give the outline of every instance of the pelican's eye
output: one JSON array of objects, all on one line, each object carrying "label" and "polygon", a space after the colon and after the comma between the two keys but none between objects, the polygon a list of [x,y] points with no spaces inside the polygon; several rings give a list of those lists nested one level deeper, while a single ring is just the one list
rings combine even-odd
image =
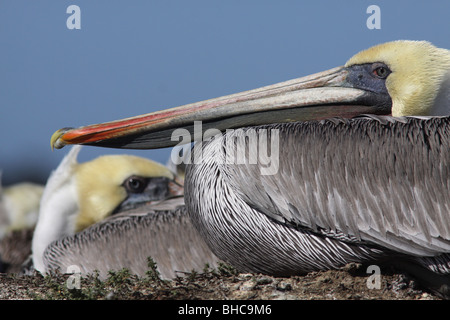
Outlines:
[{"label": "pelican's eye", "polygon": [[391,72],[391,71],[385,64],[379,63],[374,63],[372,66],[372,74],[381,79],[386,79],[387,77]]},{"label": "pelican's eye", "polygon": [[132,193],[141,193],[144,191],[148,184],[148,180],[142,177],[134,176],[132,176],[125,180],[124,184],[123,184],[127,191],[131,192]]}]

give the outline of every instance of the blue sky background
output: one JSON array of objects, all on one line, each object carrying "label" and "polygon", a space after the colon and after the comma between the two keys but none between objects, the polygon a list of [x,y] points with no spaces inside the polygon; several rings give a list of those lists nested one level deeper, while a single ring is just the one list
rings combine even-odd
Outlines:
[{"label": "blue sky background", "polygon": [[[25,180],[44,182],[69,149],[51,151],[49,142],[53,131],[63,127],[73,127],[118,119],[250,89],[302,76],[344,64],[349,57],[361,50],[382,42],[401,39],[428,40],[440,47],[450,48],[450,1],[277,1],[252,0],[202,1],[152,1],[74,0],[68,1],[20,0],[0,0],[0,168],[4,185]],[[80,155],[79,161],[86,161],[102,154],[129,153],[147,157],[165,163],[169,156],[170,149],[135,151],[85,147]],[[366,27],[367,7],[374,4],[381,8],[381,30],[370,30]],[[67,7],[73,4],[81,8],[81,30],[70,30],[66,27]]]}]

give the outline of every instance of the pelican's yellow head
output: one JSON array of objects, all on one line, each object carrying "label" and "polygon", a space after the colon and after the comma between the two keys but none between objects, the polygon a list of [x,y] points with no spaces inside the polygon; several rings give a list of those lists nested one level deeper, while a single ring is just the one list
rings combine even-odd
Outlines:
[{"label": "pelican's yellow head", "polygon": [[426,115],[444,115],[442,111],[435,111],[438,106],[435,106],[436,101],[442,93],[445,97],[445,102],[448,102],[450,88],[443,88],[444,85],[448,86],[450,79],[450,51],[445,49],[437,48],[430,43],[425,41],[394,41],[378,45],[362,51],[355,55],[346,63],[346,67],[363,64],[379,62],[386,64],[392,73],[386,79],[386,86],[392,101],[392,116]]},{"label": "pelican's yellow head", "polygon": [[[76,179],[79,201],[79,207],[80,211],[76,218],[75,225],[76,232],[81,230],[97,222],[102,220],[113,213],[129,197],[140,197],[139,199],[143,201],[151,201],[153,198],[143,196],[144,193],[153,193],[154,200],[163,200],[157,198],[166,196],[164,187],[156,185],[154,180],[149,180],[149,178],[165,178],[166,184],[168,180],[173,180],[174,176],[166,167],[156,162],[146,159],[129,155],[106,155],[78,165],[76,172]],[[147,190],[150,186],[152,190]]]}]

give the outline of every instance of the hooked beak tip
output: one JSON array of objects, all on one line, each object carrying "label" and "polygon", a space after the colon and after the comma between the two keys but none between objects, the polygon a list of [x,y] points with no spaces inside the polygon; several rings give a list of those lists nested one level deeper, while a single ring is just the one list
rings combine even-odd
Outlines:
[{"label": "hooked beak tip", "polygon": [[56,149],[60,149],[67,145],[67,142],[62,138],[64,134],[72,128],[62,128],[53,133],[52,137],[50,142],[52,151],[56,148]]}]

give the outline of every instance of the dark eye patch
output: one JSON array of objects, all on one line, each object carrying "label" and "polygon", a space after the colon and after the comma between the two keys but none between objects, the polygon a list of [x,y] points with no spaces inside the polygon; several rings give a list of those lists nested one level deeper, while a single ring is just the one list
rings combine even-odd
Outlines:
[{"label": "dark eye patch", "polygon": [[348,71],[347,82],[351,87],[357,88],[376,93],[388,95],[388,92],[385,84],[386,78],[390,75],[391,71],[387,65],[380,62],[372,63],[365,64],[355,65],[348,67]]}]

